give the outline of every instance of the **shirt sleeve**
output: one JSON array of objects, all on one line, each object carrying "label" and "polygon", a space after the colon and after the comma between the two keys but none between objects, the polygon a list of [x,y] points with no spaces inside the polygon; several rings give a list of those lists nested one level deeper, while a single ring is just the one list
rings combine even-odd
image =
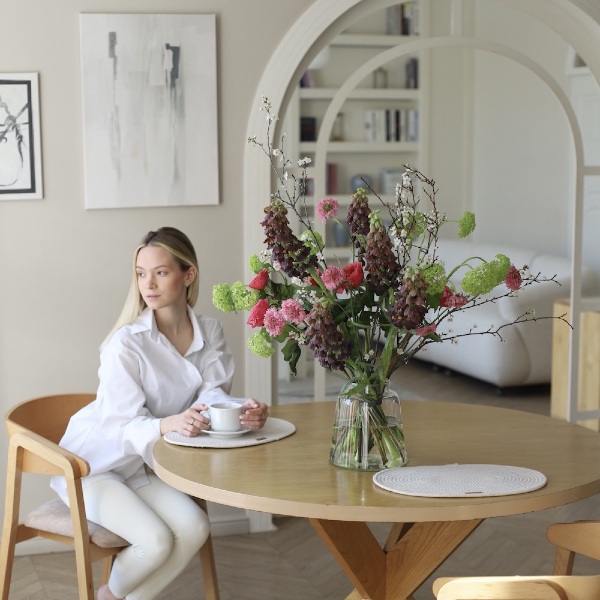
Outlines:
[{"label": "shirt sleeve", "polygon": [[111,344],[102,352],[99,372],[100,382],[98,393],[98,399],[101,404],[101,427],[106,434],[120,449],[124,456],[139,455],[149,465],[153,465],[152,447],[160,437],[160,419],[153,416],[146,406],[146,398],[141,379],[140,357],[120,340],[114,338]]}]

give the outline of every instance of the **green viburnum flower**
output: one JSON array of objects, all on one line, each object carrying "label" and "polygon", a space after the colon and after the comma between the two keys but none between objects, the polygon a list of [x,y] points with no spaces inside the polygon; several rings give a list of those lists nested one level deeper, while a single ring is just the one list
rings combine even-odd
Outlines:
[{"label": "green viburnum flower", "polygon": [[213,288],[212,300],[215,307],[224,312],[235,312],[236,308],[230,287],[226,284],[215,284]]},{"label": "green viburnum flower", "polygon": [[474,230],[476,225],[475,220],[475,214],[469,211],[465,211],[461,218],[460,218],[458,222],[459,228],[458,234],[460,238],[464,238],[471,234]]},{"label": "green viburnum flower", "polygon": [[510,260],[507,256],[501,254],[497,254],[495,259],[477,266],[468,272],[462,280],[461,283],[462,288],[467,294],[476,296],[488,293],[495,287],[503,282],[511,265]]},{"label": "green viburnum flower", "polygon": [[320,233],[313,230],[306,229],[300,236],[300,240],[311,249],[311,254],[315,254],[319,252],[323,249],[324,245],[323,239]]},{"label": "green viburnum flower", "polygon": [[248,348],[252,350],[258,357],[269,358],[275,351],[271,344],[270,336],[263,328],[250,337],[247,342]]},{"label": "green viburnum flower", "polygon": [[427,293],[431,295],[441,294],[443,291],[446,284],[446,279],[447,279],[444,266],[439,263],[429,263],[423,265],[419,271],[426,283],[427,287]]},{"label": "green viburnum flower", "polygon": [[265,265],[256,254],[254,255],[253,255],[249,258],[248,263],[249,267],[254,274],[258,274],[265,266]]},{"label": "green viburnum flower", "polygon": [[259,291],[257,290],[247,288],[243,282],[237,281],[230,286],[231,295],[234,303],[235,309],[240,310],[250,310],[258,301],[260,297]]}]

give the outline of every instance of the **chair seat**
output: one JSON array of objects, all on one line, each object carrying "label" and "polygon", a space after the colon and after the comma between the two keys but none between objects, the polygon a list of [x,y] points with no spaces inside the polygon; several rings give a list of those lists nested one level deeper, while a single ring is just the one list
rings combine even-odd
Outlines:
[{"label": "chair seat", "polygon": [[[74,532],[70,510],[60,498],[56,498],[38,507],[29,514],[24,521],[25,525],[33,529],[44,531],[68,537],[74,537]],[[91,541],[98,546],[104,548],[124,547],[130,545],[128,541],[99,525],[88,520],[88,529]]]}]

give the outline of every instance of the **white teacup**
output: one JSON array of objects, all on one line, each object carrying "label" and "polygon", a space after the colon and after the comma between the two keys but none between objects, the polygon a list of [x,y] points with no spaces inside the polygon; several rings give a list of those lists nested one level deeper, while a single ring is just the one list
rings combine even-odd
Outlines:
[{"label": "white teacup", "polygon": [[242,409],[242,404],[235,402],[221,402],[210,405],[209,409],[209,413],[212,431],[229,432],[234,432],[241,429],[241,423],[239,419]]}]

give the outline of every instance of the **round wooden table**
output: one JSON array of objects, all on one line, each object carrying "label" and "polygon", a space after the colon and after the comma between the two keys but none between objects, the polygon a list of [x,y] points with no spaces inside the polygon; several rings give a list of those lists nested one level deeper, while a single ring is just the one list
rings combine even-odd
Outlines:
[{"label": "round wooden table", "polygon": [[[308,518],[346,572],[356,589],[349,598],[381,600],[408,598],[473,531],[485,518],[519,514],[551,508],[586,498],[600,491],[600,435],[583,427],[547,417],[520,411],[467,404],[420,401],[401,401],[410,466],[454,464],[495,464],[527,467],[543,472],[548,478],[547,486],[532,492],[507,496],[467,498],[429,498],[401,495],[384,490],[372,483],[373,474],[340,469],[328,464],[334,402],[320,402],[270,407],[271,415],[293,422],[298,430],[292,436],[264,445],[233,449],[203,449],[175,446],[160,440],[154,448],[156,474],[177,489],[209,501],[251,510]],[[383,549],[368,528],[367,522],[389,522],[394,525]]]}]

